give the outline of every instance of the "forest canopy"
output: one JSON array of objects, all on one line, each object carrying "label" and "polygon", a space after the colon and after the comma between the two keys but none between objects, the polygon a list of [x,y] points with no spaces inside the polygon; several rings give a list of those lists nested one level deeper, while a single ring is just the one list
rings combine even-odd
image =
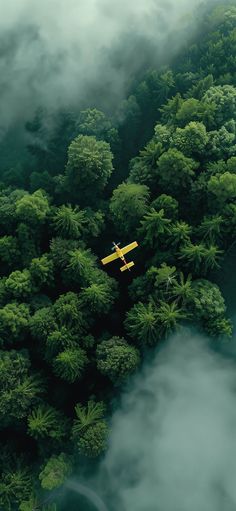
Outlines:
[{"label": "forest canopy", "polygon": [[[235,240],[236,228],[236,5],[212,6],[204,17],[204,30],[182,49],[169,65],[148,70],[132,82],[129,95],[119,107],[124,114],[118,118],[107,115],[94,105],[78,112],[58,111],[53,129],[45,145],[44,130],[46,115],[43,109],[37,112],[33,121],[26,123],[28,161],[0,171],[0,420],[1,435],[0,466],[0,508],[4,511],[49,511],[48,499],[73,473],[79,473],[81,466],[96,467],[108,446],[111,413],[122,389],[139,369],[146,353],[164,343],[168,336],[184,327],[193,325],[214,343],[231,342],[233,327],[217,277]],[[137,240],[139,247],[135,254],[135,269],[128,275],[120,274],[118,265],[103,269],[99,260],[109,253],[113,238],[124,243]]]}]

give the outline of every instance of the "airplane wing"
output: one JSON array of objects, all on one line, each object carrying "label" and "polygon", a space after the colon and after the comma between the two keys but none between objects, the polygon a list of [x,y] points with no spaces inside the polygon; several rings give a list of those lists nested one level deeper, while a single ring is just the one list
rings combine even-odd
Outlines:
[{"label": "airplane wing", "polygon": [[104,265],[109,263],[118,258],[120,257],[116,254],[116,252],[108,256],[101,260],[102,264]]},{"label": "airplane wing", "polygon": [[136,241],[126,246],[121,249],[123,254],[125,254],[132,250],[138,246],[138,244]]}]

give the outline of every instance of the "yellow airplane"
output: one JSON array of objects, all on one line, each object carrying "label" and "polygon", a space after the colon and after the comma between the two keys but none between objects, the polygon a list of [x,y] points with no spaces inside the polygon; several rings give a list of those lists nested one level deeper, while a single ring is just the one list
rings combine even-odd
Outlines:
[{"label": "yellow airplane", "polygon": [[112,248],[115,252],[101,260],[102,264],[104,265],[109,263],[116,259],[120,258],[123,262],[124,264],[120,269],[122,272],[126,270],[130,270],[131,267],[134,266],[134,262],[132,261],[128,263],[125,258],[124,255],[138,246],[138,244],[136,241],[122,248],[119,248],[120,243],[117,243],[113,242],[113,246]]}]

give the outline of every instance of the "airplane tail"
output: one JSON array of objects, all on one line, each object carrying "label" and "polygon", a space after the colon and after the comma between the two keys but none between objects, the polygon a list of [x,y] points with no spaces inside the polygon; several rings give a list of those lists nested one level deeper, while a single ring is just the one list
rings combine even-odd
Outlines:
[{"label": "airplane tail", "polygon": [[120,268],[120,271],[123,272],[126,270],[129,270],[130,272],[130,268],[134,266],[134,262],[133,261],[126,264]]}]

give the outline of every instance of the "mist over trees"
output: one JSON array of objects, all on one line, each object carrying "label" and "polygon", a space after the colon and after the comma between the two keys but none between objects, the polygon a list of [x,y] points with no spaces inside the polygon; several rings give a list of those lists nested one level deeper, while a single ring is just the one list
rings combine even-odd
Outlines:
[{"label": "mist over trees", "polygon": [[[0,508],[4,511],[49,511],[54,497],[50,492],[61,487],[67,478],[85,468],[94,472],[108,447],[111,416],[122,389],[139,370],[145,355],[166,341],[169,335],[192,323],[217,346],[231,339],[233,327],[217,277],[235,240],[236,230],[236,61],[235,53],[236,7],[233,2],[215,6],[214,2],[198,10],[202,25],[190,44],[181,48],[168,65],[163,63],[137,75],[131,84],[125,100],[119,101],[114,117],[94,103],[80,111],[63,108],[54,111],[52,128],[45,131],[48,115],[46,109],[37,109],[34,118],[25,122],[24,157],[17,165],[2,165],[0,176],[0,417],[1,438],[0,467]],[[114,238],[125,244],[136,239],[140,245],[134,256],[136,264],[131,274],[121,275],[117,265],[103,269],[99,260],[109,253]]]}]

